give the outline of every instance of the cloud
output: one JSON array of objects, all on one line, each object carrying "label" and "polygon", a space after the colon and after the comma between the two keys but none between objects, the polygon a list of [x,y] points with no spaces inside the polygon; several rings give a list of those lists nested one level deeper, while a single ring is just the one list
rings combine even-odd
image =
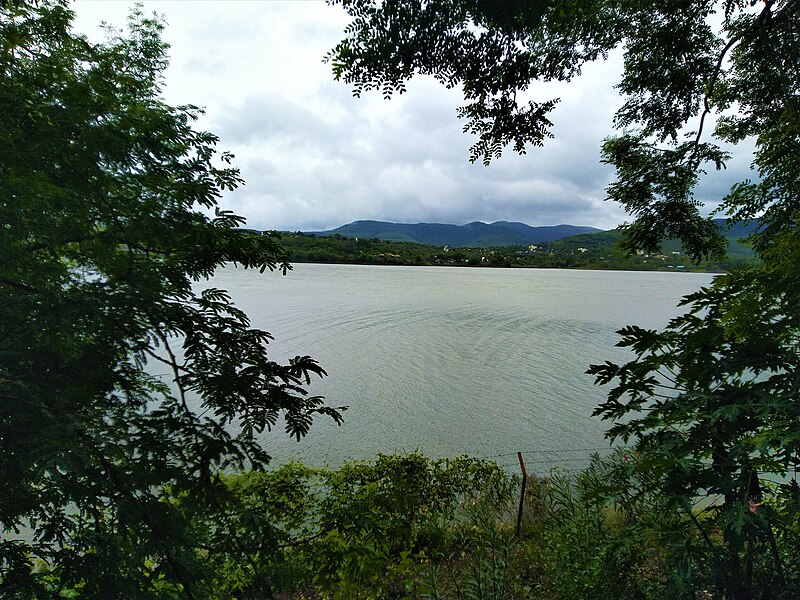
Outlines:
[{"label": "cloud", "polygon": [[[250,226],[266,229],[307,230],[331,228],[356,219],[461,223],[473,221],[515,220],[535,225],[566,223],[612,228],[626,218],[618,206],[605,201],[605,188],[614,176],[613,169],[599,163],[601,140],[612,132],[613,114],[622,101],[611,84],[620,78],[621,53],[612,53],[608,60],[585,66],[582,76],[570,83],[535,84],[522,95],[533,100],[561,99],[551,116],[555,138],[519,157],[511,151],[488,167],[468,162],[469,147],[476,141],[462,131],[463,123],[456,118],[456,108],[464,102],[458,89],[448,90],[428,77],[412,79],[406,93],[386,101],[377,92],[356,100],[346,85],[335,81],[321,57],[339,41],[348,20],[341,8],[318,2],[186,2],[145,2],[144,9],[164,14],[168,23],[165,36],[172,47],[165,96],[172,104],[193,103],[207,108],[198,125],[220,135],[222,149],[232,150],[247,185],[224,196],[223,205],[245,216]],[[98,38],[97,24],[102,18],[122,27],[128,4],[77,1],[78,29]],[[709,210],[747,170],[749,155],[731,161],[728,171],[703,177],[696,196],[709,202]]]}]

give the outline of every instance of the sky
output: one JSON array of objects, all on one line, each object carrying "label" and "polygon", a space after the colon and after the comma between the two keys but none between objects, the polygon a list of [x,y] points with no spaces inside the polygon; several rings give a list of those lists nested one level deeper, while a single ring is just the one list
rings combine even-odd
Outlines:
[{"label": "sky", "polygon": [[[354,98],[348,85],[334,81],[330,67],[321,59],[342,37],[349,19],[342,9],[317,0],[265,1],[171,1],[143,1],[145,12],[162,14],[167,25],[163,38],[171,45],[164,97],[171,104],[196,104],[207,111],[196,126],[219,135],[220,149],[232,152],[246,185],[223,196],[220,205],[247,218],[247,226],[259,229],[314,231],[334,228],[357,219],[370,219],[409,223],[428,222],[462,224],[474,221],[520,221],[535,227],[565,223],[611,229],[627,220],[622,208],[605,199],[605,188],[614,178],[613,168],[599,163],[601,141],[612,133],[613,114],[623,101],[613,86],[621,74],[622,53],[612,53],[607,60],[588,65],[576,81],[533,86],[528,97],[538,100],[561,99],[552,115],[554,139],[520,157],[510,148],[489,166],[469,163],[469,148],[476,139],[464,132],[455,110],[464,102],[458,89],[448,90],[430,78],[413,78],[406,93],[386,101],[379,92]],[[121,0],[76,0],[74,29],[96,41],[103,40],[101,21],[123,28],[132,3]],[[707,214],[735,182],[747,176],[750,154],[739,153],[725,171],[703,178],[695,196],[706,203]]]}]

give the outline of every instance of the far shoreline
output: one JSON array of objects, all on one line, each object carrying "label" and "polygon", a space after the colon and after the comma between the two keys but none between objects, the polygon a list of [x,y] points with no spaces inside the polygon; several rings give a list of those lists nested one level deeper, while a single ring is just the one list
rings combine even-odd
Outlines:
[{"label": "far shoreline", "polygon": [[297,264],[332,265],[386,267],[440,267],[461,269],[468,268],[494,270],[543,270],[576,271],[604,271],[641,273],[663,273],[720,275],[727,274],[727,270],[692,269],[680,268],[629,268],[613,266],[557,266],[513,265],[507,266],[483,264],[474,265],[468,264],[414,264],[379,262],[316,261],[296,260],[290,259],[286,262],[291,266]]}]

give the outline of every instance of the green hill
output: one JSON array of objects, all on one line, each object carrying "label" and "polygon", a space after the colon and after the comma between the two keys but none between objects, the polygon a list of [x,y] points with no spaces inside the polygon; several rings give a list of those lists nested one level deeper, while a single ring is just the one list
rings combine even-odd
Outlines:
[{"label": "green hill", "polygon": [[525,245],[557,240],[567,236],[585,232],[599,232],[596,228],[563,224],[543,227],[532,227],[523,223],[503,221],[488,224],[478,221],[462,225],[434,223],[422,223],[412,224],[365,220],[360,220],[342,226],[332,230],[312,232],[316,235],[329,236],[337,234],[352,238],[368,238],[389,241],[406,241],[436,246],[467,247],[485,248],[504,246]]}]

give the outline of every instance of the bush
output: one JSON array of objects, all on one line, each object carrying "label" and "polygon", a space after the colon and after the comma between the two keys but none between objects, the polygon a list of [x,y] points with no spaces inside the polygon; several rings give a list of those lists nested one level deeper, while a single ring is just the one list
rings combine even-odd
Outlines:
[{"label": "bush", "polygon": [[[494,463],[466,457],[434,460],[417,453],[405,455],[380,455],[376,460],[347,463],[335,470],[309,468],[293,463],[274,470],[226,476],[224,480],[231,493],[230,518],[241,523],[242,533],[253,530],[256,521],[265,533],[259,540],[239,539],[239,545],[208,557],[219,575],[215,586],[219,598],[247,597],[268,579],[273,592],[311,591],[328,598],[389,598],[422,593],[419,589],[423,573],[432,557],[452,553],[454,534],[478,507],[494,515],[507,514],[506,505],[512,495],[513,479]],[[210,539],[214,537],[215,524],[203,524]]]}]

